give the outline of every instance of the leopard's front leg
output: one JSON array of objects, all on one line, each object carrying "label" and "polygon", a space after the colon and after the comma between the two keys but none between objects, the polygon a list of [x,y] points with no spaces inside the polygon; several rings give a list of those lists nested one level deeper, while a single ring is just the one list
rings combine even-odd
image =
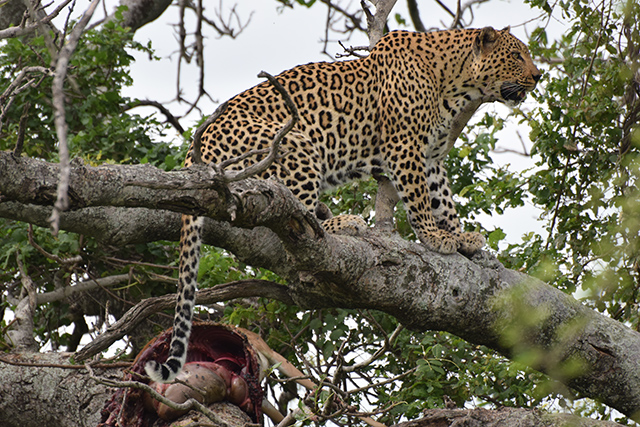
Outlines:
[{"label": "leopard's front leg", "polygon": [[455,208],[445,171],[440,162],[427,163],[421,159],[411,157],[400,159],[391,159],[388,163],[394,185],[405,206],[410,223],[422,244],[432,250],[445,254],[454,253],[460,251],[466,254],[474,253],[484,245],[484,238],[478,233],[461,232],[461,226]]},{"label": "leopard's front leg", "polygon": [[431,211],[438,228],[448,231],[458,238],[459,246],[458,250],[465,254],[472,254],[481,249],[485,245],[485,240],[482,234],[475,232],[463,232],[456,209],[445,168],[441,161],[433,161],[426,164],[425,169],[428,192]]}]

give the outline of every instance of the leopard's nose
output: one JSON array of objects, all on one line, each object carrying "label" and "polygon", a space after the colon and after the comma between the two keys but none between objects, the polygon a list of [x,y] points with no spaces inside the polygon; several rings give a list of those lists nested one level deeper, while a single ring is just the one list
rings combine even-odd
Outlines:
[{"label": "leopard's nose", "polygon": [[541,79],[542,73],[540,71],[536,70],[536,72],[532,74],[532,77],[536,83]]}]

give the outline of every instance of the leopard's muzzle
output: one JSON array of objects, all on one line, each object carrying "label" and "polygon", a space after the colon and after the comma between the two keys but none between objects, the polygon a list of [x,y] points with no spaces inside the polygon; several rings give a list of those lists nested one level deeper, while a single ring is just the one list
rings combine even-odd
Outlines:
[{"label": "leopard's muzzle", "polygon": [[501,96],[504,100],[514,104],[518,104],[523,101],[526,96],[528,89],[524,86],[518,83],[506,82],[501,85],[500,92]]}]

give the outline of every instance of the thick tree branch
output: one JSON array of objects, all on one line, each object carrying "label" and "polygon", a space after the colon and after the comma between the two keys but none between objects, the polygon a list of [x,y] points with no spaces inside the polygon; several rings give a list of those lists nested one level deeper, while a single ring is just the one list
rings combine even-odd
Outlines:
[{"label": "thick tree branch", "polygon": [[[245,240],[247,263],[271,269],[289,281],[286,294],[299,306],[305,308],[333,307],[378,309],[394,316],[405,326],[414,330],[445,330],[474,343],[486,345],[512,358],[535,355],[523,361],[563,382],[584,395],[599,399],[629,416],[640,420],[640,334],[581,305],[571,297],[529,276],[506,269],[494,258],[482,252],[470,260],[458,254],[445,256],[428,251],[421,245],[373,230],[359,238],[324,234],[315,220],[284,187],[272,181],[251,180],[223,185],[205,169],[199,168],[166,173],[149,166],[105,166],[96,168],[80,166],[71,169],[70,204],[72,209],[102,206],[140,207],[206,215],[221,221],[229,220],[228,204],[236,205],[236,218],[232,225],[264,234],[266,242]],[[1,153],[0,200],[47,205],[55,199],[56,165],[25,158],[16,159],[11,153]],[[233,233],[234,227],[228,226],[223,233]],[[240,250],[241,242],[228,250]],[[278,244],[268,242],[276,235]]]},{"label": "thick tree branch", "polygon": [[[129,27],[134,32],[143,26],[157,19],[171,5],[172,1],[170,0],[120,0],[120,6],[127,6],[127,10],[122,13],[123,18],[122,25],[124,28]],[[115,19],[115,12],[107,18],[107,21]]]},{"label": "thick tree branch", "polygon": [[[20,427],[63,426],[67,427],[96,426],[100,420],[100,411],[113,392],[113,388],[97,383],[82,366],[74,365],[72,370],[63,368],[68,364],[67,355],[52,353],[41,354],[35,353],[29,356],[21,355],[11,356],[11,364],[0,362],[0,375],[3,379],[0,389],[3,397],[0,401],[0,411],[3,415],[3,427]],[[517,408],[503,408],[495,411],[483,409],[437,409],[426,411],[421,419],[399,424],[398,427],[442,427],[458,425],[473,425],[479,427],[518,426],[531,426],[569,425],[577,427],[616,427],[621,425],[611,422],[580,418],[565,414],[548,414],[542,411]],[[237,406],[224,402],[211,405],[217,415],[225,417],[225,422],[235,427],[246,425],[248,418]],[[116,380],[122,377],[121,366],[114,363],[114,369],[108,369],[102,364],[92,369],[101,377]],[[29,370],[20,365],[27,364]]]},{"label": "thick tree branch", "polygon": [[16,254],[16,260],[20,271],[23,288],[27,293],[20,301],[15,311],[15,327],[7,332],[7,335],[11,344],[20,351],[36,351],[38,346],[33,336],[34,323],[33,318],[36,306],[36,287],[31,278],[27,273],[20,258],[19,254]]},{"label": "thick tree branch", "polygon": [[[160,240],[177,241],[179,237],[180,225],[180,215],[171,211],[136,208],[94,207],[62,213],[60,225],[63,230],[94,237],[104,244],[115,246],[143,243]],[[223,247],[231,251],[242,261],[248,264],[260,265],[271,270],[279,269],[282,273],[288,266],[292,271],[292,266],[287,264],[286,254],[279,239],[272,231],[264,227],[245,229],[233,227],[227,222],[205,218],[203,241],[208,244]],[[31,223],[45,228],[49,226],[50,207],[12,202],[0,203],[0,217]],[[283,275],[288,276],[286,270]]]},{"label": "thick tree branch", "polygon": [[76,285],[65,287],[55,291],[38,294],[36,298],[36,303],[38,305],[61,300],[69,297],[77,293],[84,292],[99,288],[111,287],[126,282],[131,279],[128,274],[122,274],[90,280],[86,280]]}]

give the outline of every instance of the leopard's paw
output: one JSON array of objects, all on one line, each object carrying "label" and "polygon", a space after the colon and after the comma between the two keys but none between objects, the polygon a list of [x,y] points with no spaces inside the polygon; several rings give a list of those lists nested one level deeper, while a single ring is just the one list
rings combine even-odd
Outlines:
[{"label": "leopard's paw", "polygon": [[460,245],[459,240],[455,235],[444,230],[434,230],[432,231],[428,231],[421,233],[420,239],[421,243],[429,249],[442,254],[451,254],[457,252]]},{"label": "leopard's paw", "polygon": [[339,215],[326,220],[322,223],[324,230],[332,234],[339,234],[353,236],[358,236],[363,234],[369,228],[367,223],[360,217],[356,215],[348,215]]},{"label": "leopard's paw", "polygon": [[485,244],[485,239],[483,235],[479,233],[475,232],[464,232],[460,233],[458,237],[460,244],[458,251],[466,255],[471,255],[480,250]]}]

